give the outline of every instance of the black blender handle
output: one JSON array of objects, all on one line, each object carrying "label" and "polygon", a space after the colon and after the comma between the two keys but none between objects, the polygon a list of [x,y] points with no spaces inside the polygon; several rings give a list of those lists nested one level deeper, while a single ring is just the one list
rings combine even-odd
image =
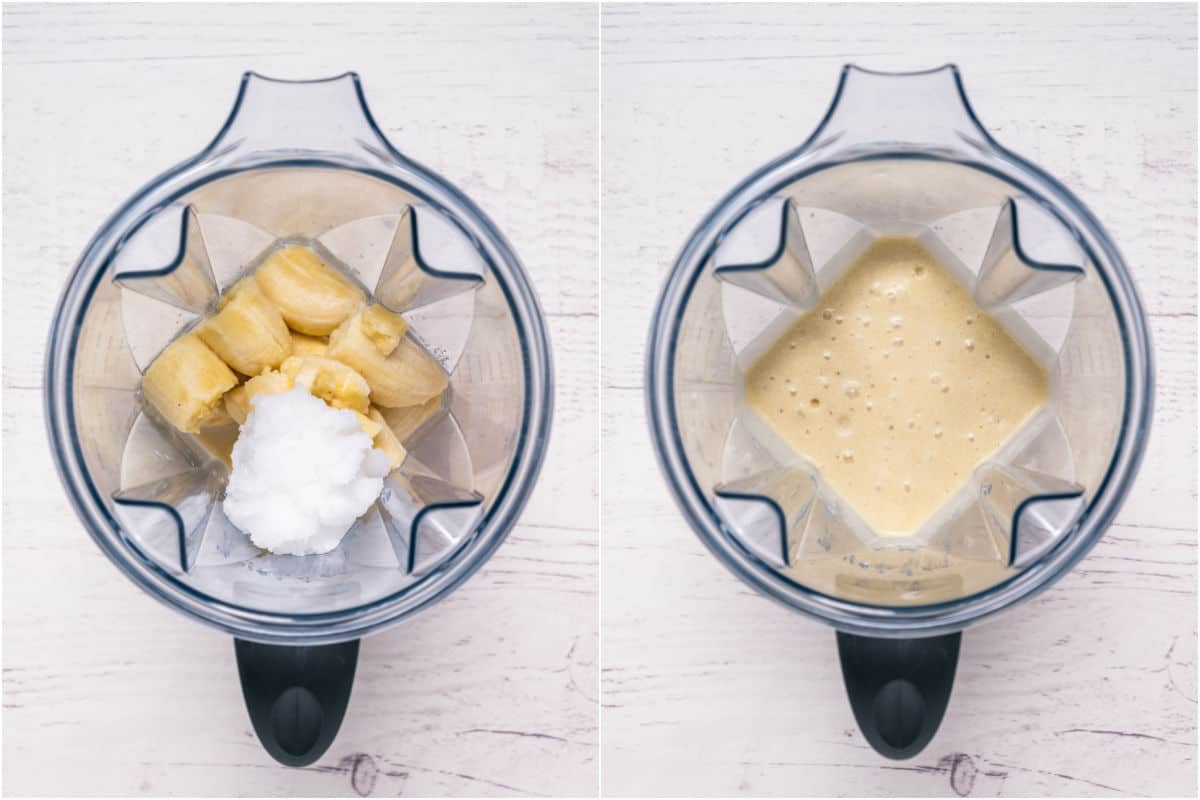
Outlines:
[{"label": "black blender handle", "polygon": [[269,754],[281,763],[290,766],[305,766],[314,762],[324,754],[337,734],[348,704],[357,661],[359,640],[319,646],[282,646],[256,643],[234,638],[235,650],[244,700],[256,734]]},{"label": "black blender handle", "polygon": [[960,647],[961,633],[916,639],[885,639],[859,636],[838,632],[837,641],[845,686],[855,718],[865,738],[878,753],[891,759],[906,759],[915,756],[931,741],[939,726],[949,702]]}]

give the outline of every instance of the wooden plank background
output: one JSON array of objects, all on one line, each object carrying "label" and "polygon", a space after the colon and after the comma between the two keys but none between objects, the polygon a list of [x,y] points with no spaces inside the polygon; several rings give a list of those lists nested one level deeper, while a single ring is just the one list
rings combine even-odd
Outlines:
[{"label": "wooden plank background", "polygon": [[[828,5],[613,6],[602,9],[602,419],[602,561],[603,699],[602,784],[605,795],[846,795],[851,796],[1196,795],[1196,6]],[[1117,523],[1088,558],[1051,591],[964,636],[957,683],[945,723],[927,750],[910,762],[890,763],[874,755],[859,736],[843,692],[832,631],[755,595],[712,558],[682,520],[652,457],[643,410],[642,367],[650,313],[673,259],[703,214],[744,175],[805,139],[825,111],[845,62],[878,69],[916,69],[957,62],[974,108],[997,139],[1059,177],[1098,214],[1131,264],[1150,316],[1158,362],[1158,391],[1153,433],[1139,480]]]},{"label": "wooden plank background", "polygon": [[[4,8],[4,538],[4,793],[11,795],[470,795],[591,795],[597,787],[597,489],[593,467],[597,454],[597,13],[595,7],[205,5],[17,5]],[[485,568],[443,603],[413,621],[364,641],[352,700],[340,736],[319,764],[299,771],[275,765],[259,746],[243,709],[230,640],[159,605],[119,574],[92,543],[69,508],[50,460],[42,413],[43,344],[61,287],[84,245],[111,211],[145,181],[206,145],[229,113],[241,73],[249,68],[274,77],[313,78],[357,70],[378,122],[399,149],[454,181],[489,213],[522,256],[548,316],[557,369],[557,406],[550,450],[539,484],[516,529]]]}]

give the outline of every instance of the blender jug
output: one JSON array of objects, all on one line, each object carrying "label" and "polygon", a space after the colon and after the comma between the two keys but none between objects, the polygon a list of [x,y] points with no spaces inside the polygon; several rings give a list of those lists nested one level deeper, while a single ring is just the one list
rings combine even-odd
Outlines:
[{"label": "blender jug", "polygon": [[[552,383],[549,343],[539,306],[516,255],[480,209],[446,181],[397,152],[374,123],[355,74],[308,82],[276,81],[247,72],[225,127],[204,151],[148,183],[110,218],[87,247],[65,290],[51,330],[46,371],[46,398],[52,450],[69,498],[98,546],[126,575],[154,597],[233,636],[245,701],[258,736],[275,759],[294,766],[313,762],[330,746],[347,705],[360,637],[412,615],[442,598],[479,568],[508,533],[534,484],[550,428]],[[331,553],[303,557],[262,552],[223,515],[222,499],[236,423],[187,436],[164,423],[139,393],[141,374],[164,347],[215,307],[221,293],[283,245],[307,245],[410,324],[409,336],[434,356],[450,380],[441,400],[419,409],[389,409],[387,416],[409,455],[385,481],[382,494]]]},{"label": "blender jug", "polygon": [[[763,167],[730,192],[698,227],[674,264],[653,319],[647,361],[647,409],[661,467],[681,509],[706,546],[737,575],[765,595],[836,627],[845,685],[858,725],[875,750],[893,759],[915,756],[933,737],[949,699],[962,628],[1044,590],[1092,547],[1115,515],[1133,480],[1149,430],[1153,377],[1148,329],[1128,271],[1111,240],[1088,210],[1060,182],[997,144],[974,117],[954,66],[924,72],[889,75],[846,66],[829,111],[806,143]],[[823,291],[879,236],[913,235],[1047,371],[1049,400],[932,517],[909,536],[880,535],[839,498],[814,465],[785,444],[744,404],[743,381],[748,366],[793,320],[814,308]]]}]

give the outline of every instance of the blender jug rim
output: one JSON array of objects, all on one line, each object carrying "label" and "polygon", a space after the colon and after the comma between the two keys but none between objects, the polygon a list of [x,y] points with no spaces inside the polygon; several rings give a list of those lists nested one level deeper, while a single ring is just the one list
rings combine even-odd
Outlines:
[{"label": "blender jug rim", "polygon": [[[850,70],[870,71],[844,66],[833,101],[815,131],[800,145],[760,167],[723,196],[694,230],[675,261],[662,290],[650,327],[645,369],[647,416],[658,462],[678,506],[703,543],[738,577],[783,605],[822,620],[845,632],[877,636],[934,635],[958,630],[1049,587],[1090,550],[1114,518],[1131,485],[1142,458],[1153,407],[1153,358],[1145,316],[1125,263],[1094,215],[1065,186],[1040,168],[1002,147],[985,132],[971,109],[954,65],[910,74],[923,75],[949,69],[970,119],[984,138],[971,157],[962,151],[952,156],[927,148],[889,144],[862,147],[830,158],[812,150],[837,108]],[[752,209],[786,187],[810,175],[850,163],[884,160],[927,160],[983,171],[1033,198],[1072,231],[1095,267],[1120,323],[1125,365],[1124,410],[1114,452],[1100,484],[1069,532],[1035,562],[1000,583],[956,600],[914,606],[887,606],[843,600],[788,579],[725,533],[721,518],[690,468],[676,422],[674,383],[674,358],[682,313],[711,256],[729,230]]]},{"label": "blender jug rim", "polygon": [[[248,72],[244,74],[235,105],[219,134],[205,149],[148,181],[117,209],[90,240],[69,277],[52,322],[44,374],[47,427],[56,468],[78,517],[101,549],[127,576],[157,599],[225,632],[259,642],[320,644],[358,638],[407,617],[445,596],[474,573],[507,536],[532,490],[543,463],[553,414],[553,367],[548,333],[538,300],[512,247],[488,216],[460,190],[433,171],[400,154],[381,133],[370,114],[356,73],[312,81],[276,81]],[[80,448],[74,413],[74,368],[80,322],[105,276],[120,240],[146,216],[200,187],[239,173],[287,168],[321,168],[354,172],[391,183],[438,210],[468,237],[489,268],[512,311],[522,358],[525,404],[511,462],[496,494],[461,547],[445,562],[407,587],[380,599],[338,611],[305,614],[262,611],[218,599],[187,585],[122,542],[123,532],[91,478]],[[327,83],[351,77],[361,112],[387,150],[384,156],[363,145],[373,164],[356,161],[357,153],[319,151],[312,157],[271,157],[270,153],[251,151],[239,162],[237,148],[217,150],[236,117],[250,82],[256,78],[281,83]],[[218,161],[234,154],[233,162],[223,166]]]}]

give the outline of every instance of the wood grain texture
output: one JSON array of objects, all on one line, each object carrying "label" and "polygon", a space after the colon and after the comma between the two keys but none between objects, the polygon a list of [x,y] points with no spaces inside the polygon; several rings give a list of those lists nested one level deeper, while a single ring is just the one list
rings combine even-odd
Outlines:
[{"label": "wood grain texture", "polygon": [[[602,11],[602,530],[602,788],[605,795],[845,795],[849,796],[1194,795],[1196,791],[1196,15],[1195,6],[802,5],[607,5]],[[998,140],[1057,175],[1090,206],[1123,249],[1150,315],[1159,369],[1154,431],[1137,485],[1112,529],[1087,559],[1050,591],[964,636],[958,678],[945,723],[926,751],[910,762],[887,762],[871,752],[858,733],[842,688],[832,631],[757,596],[715,561],[683,522],[651,455],[643,409],[642,368],[650,314],[672,261],[701,216],[744,175],[806,138],[828,106],[841,65],[847,62],[895,71],[958,63],[975,110]]]},{"label": "wood grain texture", "polygon": [[[17,795],[461,795],[594,795],[597,782],[597,458],[597,12],[595,6],[408,6],[22,5],[4,9],[4,451],[4,792]],[[185,619],[140,592],[103,559],[68,506],[46,449],[41,388],[44,339],[62,285],[88,239],[112,210],[146,180],[206,145],[224,119],[246,68],[276,77],[311,78],[357,70],[377,119],[396,147],[455,182],[492,217],[523,259],[549,320],[557,370],[557,410],[550,449],[538,486],[513,533],[485,568],[443,603],[411,622],[365,641],[346,723],[328,754],[314,767],[297,771],[275,765],[258,745],[243,707],[229,638]]]}]

